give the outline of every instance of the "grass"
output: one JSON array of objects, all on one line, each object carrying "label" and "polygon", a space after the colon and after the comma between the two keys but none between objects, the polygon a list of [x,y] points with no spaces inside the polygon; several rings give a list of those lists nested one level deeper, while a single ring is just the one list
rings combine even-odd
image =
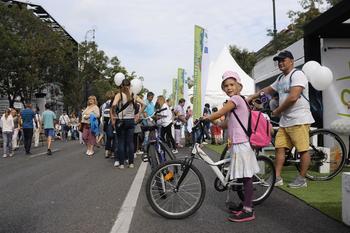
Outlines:
[{"label": "grass", "polygon": [[[308,181],[308,188],[294,189],[288,188],[286,184],[290,182],[296,177],[297,171],[294,166],[288,166],[283,168],[282,176],[284,180],[284,185],[279,188],[291,194],[307,203],[309,205],[317,209],[328,216],[342,222],[342,207],[341,202],[342,198],[341,181],[341,173],[332,179],[328,181]],[[219,146],[215,145],[207,145],[208,148],[220,154],[224,148],[223,144]],[[350,168],[344,168],[342,172],[350,172]]]}]

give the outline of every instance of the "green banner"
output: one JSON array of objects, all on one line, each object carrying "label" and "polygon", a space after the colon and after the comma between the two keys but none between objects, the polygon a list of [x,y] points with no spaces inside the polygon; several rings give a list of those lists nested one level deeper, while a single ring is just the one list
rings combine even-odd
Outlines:
[{"label": "green banner", "polygon": [[[178,68],[177,84],[178,86],[177,90],[178,92],[177,97],[177,101],[181,99],[182,98],[184,98],[184,69],[180,68]],[[176,103],[177,105],[177,102]]]},{"label": "green banner", "polygon": [[199,119],[197,118],[201,117],[202,112],[201,87],[201,80],[202,76],[201,72],[202,56],[203,46],[202,41],[203,43],[202,37],[204,30],[203,28],[196,25],[195,24],[194,39],[194,76],[193,97],[193,115],[194,119]]},{"label": "green banner", "polygon": [[172,81],[172,105],[175,106],[176,106],[177,92],[177,80],[175,77]]}]

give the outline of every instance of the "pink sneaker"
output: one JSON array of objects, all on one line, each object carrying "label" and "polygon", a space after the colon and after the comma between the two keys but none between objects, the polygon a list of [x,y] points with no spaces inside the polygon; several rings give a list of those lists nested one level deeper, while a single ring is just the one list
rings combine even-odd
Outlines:
[{"label": "pink sneaker", "polygon": [[243,210],[241,211],[240,212],[229,217],[228,220],[232,222],[246,222],[251,221],[255,219],[254,211],[250,211],[250,212]]}]

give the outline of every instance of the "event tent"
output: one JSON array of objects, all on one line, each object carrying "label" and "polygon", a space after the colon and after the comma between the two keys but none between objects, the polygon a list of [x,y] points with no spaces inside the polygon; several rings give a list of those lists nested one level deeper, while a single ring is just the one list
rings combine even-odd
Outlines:
[{"label": "event tent", "polygon": [[212,107],[216,106],[221,107],[224,101],[228,99],[227,95],[222,91],[221,87],[221,83],[222,75],[225,71],[230,70],[237,72],[240,76],[243,87],[241,94],[246,95],[253,94],[255,91],[255,87],[254,80],[248,75],[244,72],[231,55],[228,48],[225,46],[222,50],[216,61],[211,63],[209,69],[208,81],[207,81],[205,97],[204,103],[209,103]]}]

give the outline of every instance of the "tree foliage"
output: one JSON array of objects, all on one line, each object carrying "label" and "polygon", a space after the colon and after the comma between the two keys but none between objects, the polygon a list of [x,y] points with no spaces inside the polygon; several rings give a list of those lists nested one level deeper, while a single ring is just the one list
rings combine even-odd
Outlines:
[{"label": "tree foliage", "polygon": [[247,74],[251,75],[252,70],[254,66],[257,61],[256,57],[254,52],[250,52],[246,49],[241,49],[234,45],[230,45],[229,48],[230,53],[234,59],[235,59],[238,64]]},{"label": "tree foliage", "polygon": [[32,10],[23,9],[16,5],[10,8],[0,3],[0,58],[2,62],[0,64],[0,94],[7,96],[12,107],[14,100],[19,97],[23,103],[29,101],[33,98],[34,93],[43,89],[47,83],[57,83],[63,80],[68,71],[72,68],[72,59],[69,58],[73,53],[74,45],[60,34],[55,32],[39,19],[33,15]]}]

